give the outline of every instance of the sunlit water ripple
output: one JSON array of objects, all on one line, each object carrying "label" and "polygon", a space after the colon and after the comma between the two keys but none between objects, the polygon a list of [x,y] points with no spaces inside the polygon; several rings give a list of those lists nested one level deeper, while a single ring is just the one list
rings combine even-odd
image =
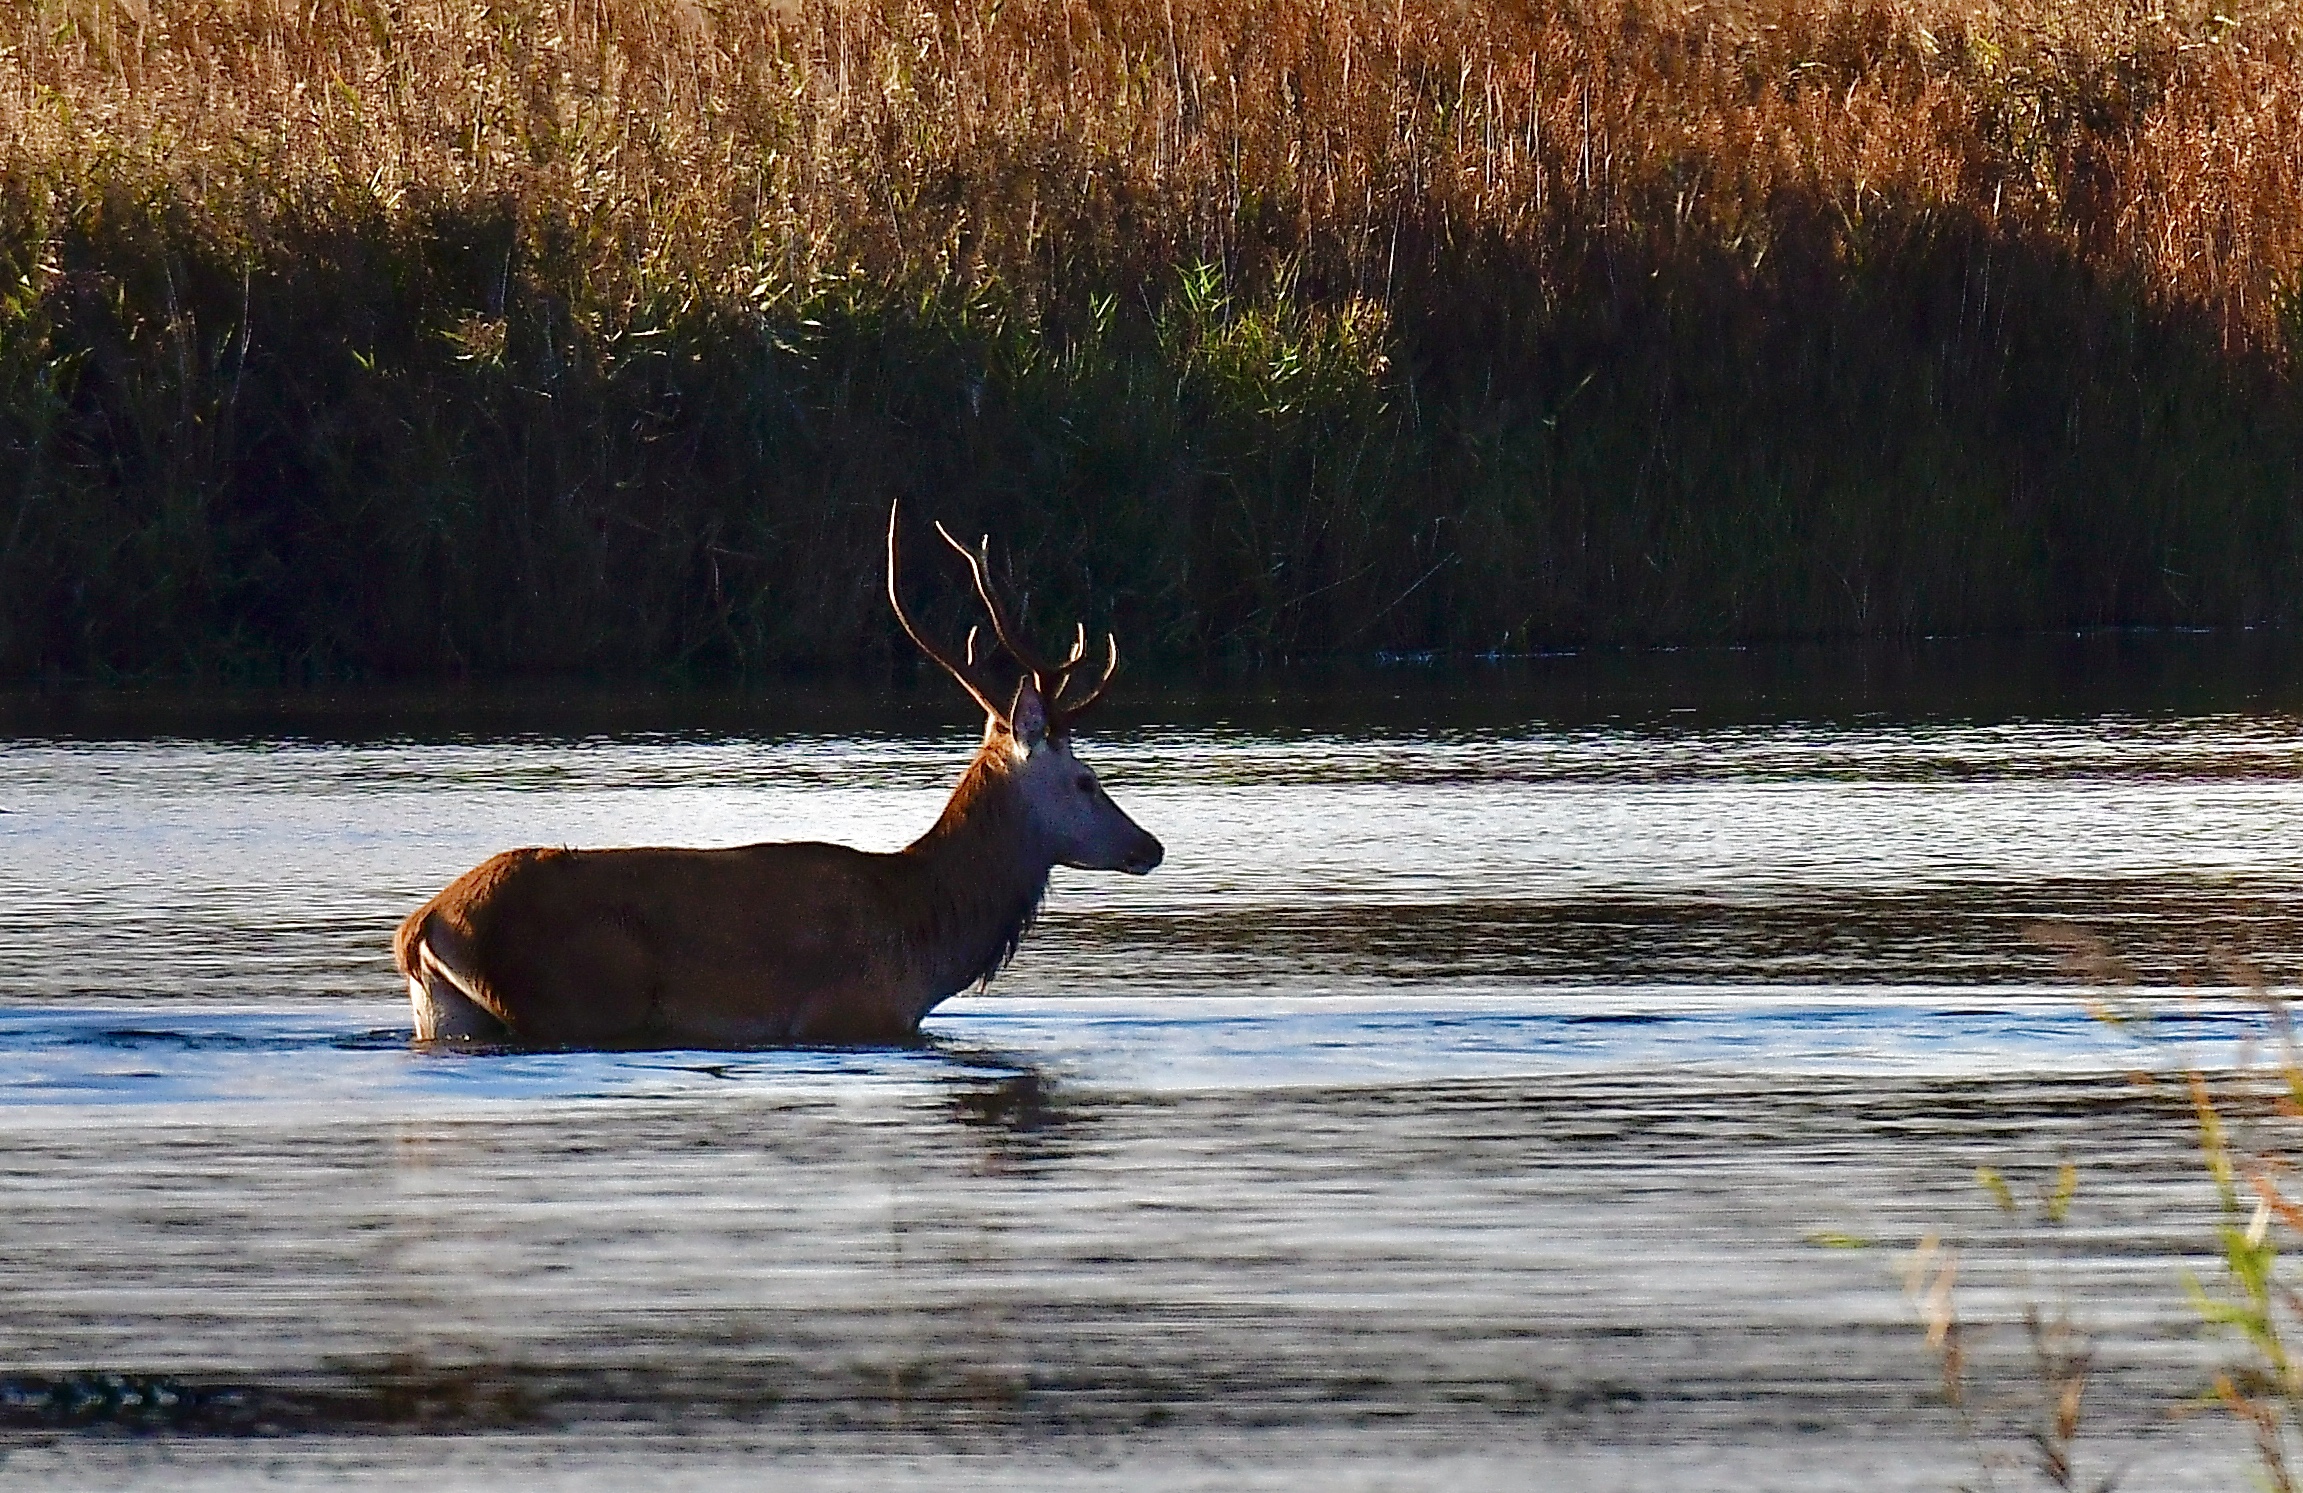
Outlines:
[{"label": "sunlit water ripple", "polygon": [[[2303,726],[2259,712],[2037,720],[1337,729],[1134,728],[1086,751],[1171,856],[1144,881],[1060,872],[1041,923],[994,992],[949,1002],[916,1050],[443,1054],[412,1049],[384,946],[394,920],[463,866],[506,844],[725,843],[813,836],[892,848],[930,820],[969,745],[960,735],[322,741],[26,738],[0,750],[0,1281],[0,1422],[14,1427],[0,1483],[233,1487],[255,1457],[285,1482],[626,1486],[650,1480],[961,1486],[1942,1487],[1971,1471],[1891,1266],[1925,1229],[1968,1233],[1977,1362],[1995,1373],[2024,1287],[1969,1178],[1981,1161],[2040,1177],[2069,1155],[2086,1176],[2052,1281],[2090,1306],[2102,1443],[2162,1487],[2217,1485],[2244,1448],[2162,1414],[2211,1360],[2174,1285],[2209,1218],[2177,1092],[2137,1075],[2249,1061],[2266,1029],[2217,946],[2293,978]],[[2139,1027],[2097,1021],[2039,924],[2093,926],[2134,969]]]}]

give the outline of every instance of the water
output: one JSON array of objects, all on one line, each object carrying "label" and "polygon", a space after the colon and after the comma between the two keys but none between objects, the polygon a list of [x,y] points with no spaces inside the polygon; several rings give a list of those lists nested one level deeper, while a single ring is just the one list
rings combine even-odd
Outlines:
[{"label": "water", "polygon": [[[1144,693],[1082,750],[1170,856],[1147,880],[1060,872],[1042,922],[991,994],[954,999],[911,1051],[460,1055],[414,1051],[384,945],[394,920],[461,868],[506,844],[721,843],[821,836],[892,848],[931,819],[969,747],[941,696],[691,700],[14,701],[0,710],[0,960],[0,1485],[870,1486],[1941,1488],[1977,1475],[1896,1273],[1928,1229],[1959,1238],[1985,1430],[2014,1427],[2023,1305],[2071,1306],[2097,1342],[2086,1455],[2151,1487],[2237,1486],[2245,1445],[2228,1425],[2166,1416],[2225,1350],[2197,1334],[2176,1277],[2210,1245],[2212,1216],[2177,1090],[2137,1074],[2247,1061],[2265,1030],[2214,948],[2294,979],[2303,728],[2282,654],[2175,643],[1899,662],[1697,656],[1279,681],[1193,695]],[[2130,962],[2157,1020],[2147,1041],[2091,1019],[2040,923],[2091,925]],[[2017,1241],[1970,1180],[1982,1162],[2039,1186],[2066,1157],[2083,1168],[2071,1225]]]}]

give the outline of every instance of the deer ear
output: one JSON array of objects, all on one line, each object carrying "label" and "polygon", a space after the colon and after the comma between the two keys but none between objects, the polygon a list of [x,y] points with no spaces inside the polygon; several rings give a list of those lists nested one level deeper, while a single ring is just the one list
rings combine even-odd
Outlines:
[{"label": "deer ear", "polygon": [[1028,673],[1019,683],[1007,718],[1011,735],[1028,750],[1037,748],[1045,740],[1048,724],[1045,701]]}]

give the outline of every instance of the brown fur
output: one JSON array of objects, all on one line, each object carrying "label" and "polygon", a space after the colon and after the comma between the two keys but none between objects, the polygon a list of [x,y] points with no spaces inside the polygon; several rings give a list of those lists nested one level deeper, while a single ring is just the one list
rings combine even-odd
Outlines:
[{"label": "brown fur", "polygon": [[914,1038],[920,1019],[942,999],[992,975],[1007,961],[1041,900],[1053,861],[1017,794],[1018,758],[1006,734],[994,731],[968,769],[934,827],[902,851],[878,855],[824,842],[770,843],[727,849],[514,850],[497,855],[452,882],[399,926],[395,960],[415,989],[461,1007],[467,995],[514,1040],[555,1045],[614,1046],[898,1042]]}]

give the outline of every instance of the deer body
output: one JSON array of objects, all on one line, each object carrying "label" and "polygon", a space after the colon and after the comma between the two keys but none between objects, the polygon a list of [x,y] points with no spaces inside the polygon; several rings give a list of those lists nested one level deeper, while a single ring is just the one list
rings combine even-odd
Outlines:
[{"label": "deer body", "polygon": [[[1051,710],[1082,650],[1053,670],[1017,650],[1028,668],[1008,709],[997,708],[968,669],[919,640],[987,708],[984,741],[935,825],[904,850],[878,854],[815,841],[724,848],[522,849],[499,854],[456,879],[401,924],[393,946],[422,1040],[469,1038],[590,1047],[883,1043],[912,1040],[921,1019],[942,1000],[990,977],[1008,960],[1037,909],[1054,865],[1148,873],[1164,856],[1159,842],[1128,819],[1071,750],[1067,724],[1101,694]],[[1008,647],[1013,634],[977,567],[977,585]],[[895,521],[890,515],[890,596],[907,631],[918,638],[895,595]]]}]

